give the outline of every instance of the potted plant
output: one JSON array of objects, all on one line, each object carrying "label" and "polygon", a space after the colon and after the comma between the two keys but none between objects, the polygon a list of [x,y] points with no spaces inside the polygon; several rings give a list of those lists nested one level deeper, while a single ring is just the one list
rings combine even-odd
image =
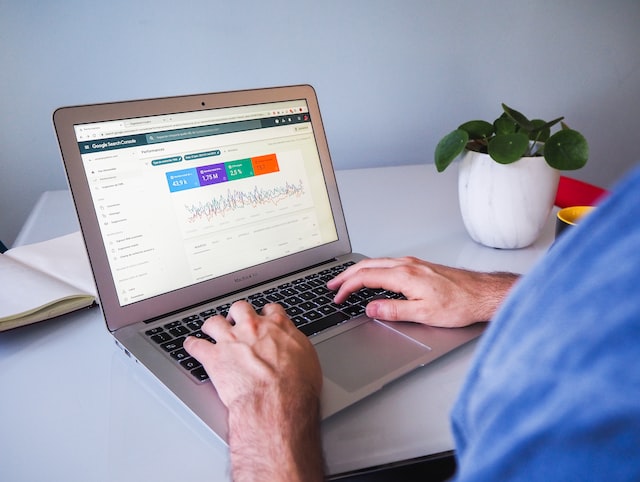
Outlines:
[{"label": "potted plant", "polygon": [[[457,158],[461,156],[459,176],[459,199],[463,222],[472,239],[487,246],[499,248],[519,248],[531,245],[538,237],[551,211],[557,190],[560,170],[574,170],[584,166],[588,158],[588,144],[584,136],[566,125],[561,117],[549,122],[539,119],[530,120],[519,112],[502,103],[503,113],[492,123],[481,120],[474,120],[465,123],[442,138],[435,148],[435,164],[438,172],[442,172]],[[561,129],[551,135],[552,127],[559,125]]]}]

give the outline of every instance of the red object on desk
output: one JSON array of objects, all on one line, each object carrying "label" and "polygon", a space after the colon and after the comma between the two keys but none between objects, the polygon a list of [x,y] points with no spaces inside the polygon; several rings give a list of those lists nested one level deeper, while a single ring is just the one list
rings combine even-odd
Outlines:
[{"label": "red object on desk", "polygon": [[608,191],[600,187],[575,179],[564,176],[560,176],[558,188],[555,201],[555,205],[561,208],[573,206],[592,206],[598,203],[608,192]]}]

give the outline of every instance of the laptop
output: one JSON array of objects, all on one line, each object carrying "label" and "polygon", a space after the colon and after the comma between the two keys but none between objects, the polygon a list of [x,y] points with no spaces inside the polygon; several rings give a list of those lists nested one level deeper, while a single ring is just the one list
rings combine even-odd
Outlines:
[{"label": "laptop", "polygon": [[207,337],[198,329],[206,318],[216,313],[225,314],[231,302],[245,298],[259,310],[266,302],[281,302],[297,326],[309,337],[319,355],[324,377],[321,410],[324,419],[368,396],[394,380],[481,335],[482,324],[459,329],[432,328],[412,323],[387,323],[367,318],[363,313],[367,301],[375,296],[399,296],[377,290],[362,290],[341,306],[333,305],[325,281],[365,256],[352,252],[316,94],[310,85],[290,86],[67,107],[56,110],[53,119],[66,172],[93,273],[106,326],[124,353],[147,369],[225,442],[227,438],[226,412],[203,368],[182,349],[182,340],[189,335]]}]

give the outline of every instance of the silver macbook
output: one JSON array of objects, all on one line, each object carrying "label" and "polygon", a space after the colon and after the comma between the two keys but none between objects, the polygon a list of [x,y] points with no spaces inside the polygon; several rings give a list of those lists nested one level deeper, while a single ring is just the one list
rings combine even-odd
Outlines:
[{"label": "silver macbook", "polygon": [[300,329],[309,336],[320,357],[324,378],[321,408],[325,418],[371,394],[393,380],[479,336],[482,325],[459,329],[437,329],[410,323],[388,324],[364,317],[362,308],[371,297],[397,295],[368,289],[353,295],[345,305],[334,306],[325,285],[329,278],[365,256],[352,253],[316,95],[312,87],[303,85],[59,108],[54,114],[53,120],[106,324],[122,351],[149,370],[223,440],[227,439],[226,412],[202,367],[181,348],[185,335],[204,336],[199,329],[206,317],[225,312],[232,301],[245,298],[259,310],[266,302],[280,302]]}]

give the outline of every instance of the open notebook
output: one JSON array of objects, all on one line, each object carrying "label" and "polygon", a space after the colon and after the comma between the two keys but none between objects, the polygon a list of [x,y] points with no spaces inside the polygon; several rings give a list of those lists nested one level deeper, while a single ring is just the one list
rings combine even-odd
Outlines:
[{"label": "open notebook", "polygon": [[462,329],[436,329],[409,323],[386,324],[362,316],[363,306],[371,296],[395,296],[387,293],[364,291],[342,306],[332,305],[325,281],[363,256],[352,253],[316,95],[312,87],[303,85],[60,108],[54,114],[55,127],[107,327],[126,354],[147,368],[225,441],[227,436],[226,413],[204,371],[180,346],[185,335],[204,336],[197,330],[208,315],[225,312],[232,300],[247,299],[258,309],[266,302],[281,302],[299,328],[311,338],[320,357],[324,376],[322,411],[324,418],[376,391],[389,382],[480,335],[481,325]]}]

